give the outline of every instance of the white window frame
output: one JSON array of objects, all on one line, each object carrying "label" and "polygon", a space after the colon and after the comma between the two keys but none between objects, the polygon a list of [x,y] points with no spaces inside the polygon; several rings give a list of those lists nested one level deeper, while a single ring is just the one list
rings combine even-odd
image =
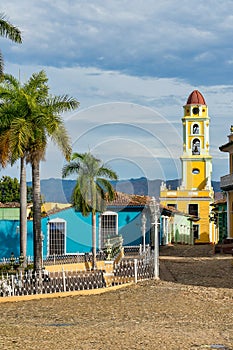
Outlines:
[{"label": "white window frame", "polygon": [[50,231],[51,225],[55,225],[55,226],[59,227],[59,225],[63,226],[64,230],[63,235],[64,243],[63,241],[64,252],[61,254],[57,254],[60,255],[65,255],[66,253],[66,246],[67,228],[67,222],[63,219],[59,218],[55,218],[48,221],[47,226],[47,256],[50,256],[55,254],[50,254],[50,236],[51,232]]},{"label": "white window frame", "polygon": [[[110,237],[110,238],[115,236],[118,235],[118,215],[116,212],[110,211],[106,211],[100,215],[99,220],[99,248],[100,250],[104,248],[104,243],[107,238]],[[107,217],[105,216],[112,216],[116,217],[115,225],[114,229],[111,229],[112,232],[110,234],[106,233],[104,235],[102,228],[103,217]],[[107,228],[106,229],[107,231]]]}]

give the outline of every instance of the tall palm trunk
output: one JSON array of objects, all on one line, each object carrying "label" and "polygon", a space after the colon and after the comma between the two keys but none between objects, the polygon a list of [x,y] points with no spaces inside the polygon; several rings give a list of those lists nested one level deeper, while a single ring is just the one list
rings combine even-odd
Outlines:
[{"label": "tall palm trunk", "polygon": [[21,157],[20,164],[20,253],[24,258],[23,266],[25,267],[26,266],[27,246],[27,193],[26,174],[26,170],[25,157]]},{"label": "tall palm trunk", "polygon": [[38,161],[34,160],[32,164],[32,174],[33,196],[33,227],[34,249],[34,268],[35,272],[40,272],[42,269],[42,244],[41,223],[41,204],[40,183],[40,164]]},{"label": "tall palm trunk", "polygon": [[92,267],[94,269],[96,269],[96,214],[95,210],[92,210],[92,256],[93,254]]}]

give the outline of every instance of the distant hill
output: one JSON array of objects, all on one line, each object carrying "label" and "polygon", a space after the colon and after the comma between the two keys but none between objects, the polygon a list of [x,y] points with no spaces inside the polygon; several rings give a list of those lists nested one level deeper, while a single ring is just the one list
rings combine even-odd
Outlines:
[{"label": "distant hill", "polygon": [[[72,192],[76,183],[76,180],[66,180],[51,178],[49,179],[41,180],[41,190],[43,201],[49,202],[66,203],[70,203],[71,199]],[[137,179],[132,178],[127,180],[121,180],[112,182],[113,186],[117,191],[126,193],[130,194],[147,195],[154,196],[155,198],[159,198],[160,187],[162,180],[158,179],[154,180],[149,180],[144,177],[136,178]],[[180,183],[180,179],[175,179],[166,181],[167,186],[171,186],[171,189],[176,189]],[[221,192],[220,187],[220,182],[217,181],[213,181],[212,184],[215,192]],[[30,185],[32,183],[27,183]]]}]

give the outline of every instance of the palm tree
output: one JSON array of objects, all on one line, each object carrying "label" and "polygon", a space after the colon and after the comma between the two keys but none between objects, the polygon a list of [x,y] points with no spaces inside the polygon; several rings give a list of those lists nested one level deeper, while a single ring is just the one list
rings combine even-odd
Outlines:
[{"label": "palm tree", "polygon": [[[4,14],[0,13],[0,36],[8,38],[14,42],[18,43],[22,43],[21,33],[19,29],[6,20],[6,18]],[[3,65],[4,67],[3,57],[0,51],[0,77],[3,73]]]},{"label": "palm tree", "polygon": [[76,109],[80,105],[77,100],[66,95],[60,96],[53,96],[49,95],[49,89],[47,83],[48,79],[44,71],[42,71],[37,74],[34,74],[25,86],[26,91],[32,101],[31,119],[33,120],[33,130],[32,137],[28,145],[26,160],[31,163],[32,169],[33,204],[33,221],[34,243],[34,268],[37,272],[41,270],[42,266],[42,247],[41,224],[41,204],[40,181],[40,162],[45,159],[45,156],[47,144],[49,138],[60,148],[66,160],[70,160],[71,152],[72,151],[70,138],[69,137],[62,118],[60,114],[64,112]]},{"label": "palm tree", "polygon": [[62,174],[63,178],[73,174],[78,174],[77,182],[72,195],[72,203],[76,210],[81,212],[83,216],[88,216],[91,212],[92,218],[92,255],[93,257],[92,266],[94,270],[96,267],[96,212],[103,212],[105,209],[106,200],[113,200],[115,197],[115,191],[108,179],[112,179],[117,180],[117,174],[108,167],[103,165],[101,161],[93,156],[90,152],[81,154],[77,153],[73,154],[69,163],[63,167]]},{"label": "palm tree", "polygon": [[0,128],[1,132],[0,137],[0,163],[4,168],[10,162],[12,166],[19,157],[21,161],[20,168],[20,252],[24,259],[24,265],[26,264],[27,230],[27,192],[25,159],[26,153],[25,145],[29,142],[32,130],[31,131],[32,126],[27,118],[30,108],[25,94],[23,88],[17,79],[10,75],[5,75],[0,86],[0,97],[1,101],[0,108]]},{"label": "palm tree", "polygon": [[47,83],[48,79],[44,71],[38,73],[34,73],[31,77],[23,86],[17,85],[17,80],[8,75],[4,76],[3,91],[0,90],[0,96],[4,102],[0,107],[0,114],[2,121],[1,127],[5,129],[1,136],[4,141],[1,145],[1,138],[0,141],[0,154],[2,164],[9,160],[13,163],[20,157],[23,169],[25,162],[31,163],[32,169],[33,201],[33,221],[34,243],[34,268],[38,273],[42,267],[42,248],[41,225],[41,205],[40,182],[40,163],[45,157],[47,144],[49,136],[55,142],[62,151],[68,161],[71,154],[71,146],[69,137],[65,128],[63,120],[60,113],[77,108],[79,103],[76,99],[68,97],[67,95],[54,97],[49,94],[49,89]]}]

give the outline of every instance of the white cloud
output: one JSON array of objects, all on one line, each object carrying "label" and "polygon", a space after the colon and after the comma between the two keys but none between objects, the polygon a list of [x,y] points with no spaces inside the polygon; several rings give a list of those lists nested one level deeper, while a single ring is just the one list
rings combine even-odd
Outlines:
[{"label": "white cloud", "polygon": [[[67,93],[77,98],[81,104],[78,111],[64,116],[74,144],[79,137],[83,144],[82,150],[89,146],[94,147],[104,159],[125,157],[134,167],[128,167],[129,177],[135,176],[130,171],[143,160],[147,174],[153,175],[149,170],[150,154],[162,159],[161,167],[167,175],[168,165],[164,160],[173,157],[178,160],[182,147],[181,134],[182,130],[181,121],[183,114],[182,108],[192,90],[197,89],[202,92],[207,102],[211,119],[210,135],[213,160],[226,160],[226,155],[221,153],[217,147],[226,142],[232,116],[233,100],[233,81],[231,71],[231,63],[233,51],[228,43],[232,36],[231,13],[233,9],[233,3],[229,1],[223,5],[216,0],[209,3],[203,0],[195,3],[195,12],[191,9],[189,0],[181,0],[177,11],[177,3],[172,0],[154,2],[153,0],[131,2],[127,0],[99,0],[84,2],[80,0],[54,1],[42,0],[38,2],[27,0],[11,0],[6,3],[0,11],[5,12],[11,21],[22,29],[24,41],[22,45],[14,44],[7,40],[1,38],[1,47],[5,60],[6,71],[11,72],[23,81],[34,72],[45,68],[53,94]],[[47,177],[60,177],[63,159],[52,146],[48,148],[47,161],[42,167],[42,176]],[[119,137],[125,124],[125,132],[123,140]],[[214,169],[214,176],[219,176],[219,171]],[[219,169],[224,172],[227,163]],[[123,163],[118,161],[123,173]],[[86,135],[85,141],[82,135]],[[148,137],[149,133],[154,136]]]},{"label": "white cloud", "polygon": [[194,60],[198,62],[205,61],[209,61],[213,59],[214,55],[212,53],[208,52],[203,52],[198,55],[194,57]]},{"label": "white cloud", "polygon": [[[2,47],[12,62],[31,63],[61,67],[79,66],[88,67],[97,67],[103,70],[116,70],[140,76],[180,77],[185,78],[192,82],[208,83],[208,78],[212,80],[215,71],[215,80],[231,79],[228,74],[227,56],[232,54],[229,44],[229,40],[232,36],[231,16],[229,14],[233,8],[232,1],[225,6],[215,0],[211,2],[211,6],[203,0],[195,4],[195,11],[190,11],[190,3],[186,0],[181,0],[177,11],[177,4],[173,1],[134,1],[133,6],[131,1],[122,0],[117,2],[112,0],[84,2],[80,0],[66,2],[59,0],[53,2],[46,0],[38,2],[26,0],[19,1],[11,0],[5,6],[4,10],[15,24],[22,29],[24,40],[23,44],[15,50],[16,46],[5,41]],[[212,75],[205,76],[205,69],[211,70]],[[228,53],[223,55],[224,47],[228,47]],[[204,54],[205,56],[201,67],[199,63]],[[214,51],[211,56],[204,53]]]},{"label": "white cloud", "polygon": [[[163,173],[167,174],[169,161],[178,160],[179,167],[179,157],[182,151],[182,130],[181,119],[183,115],[183,108],[190,93],[195,87],[177,79],[163,79],[151,78],[145,79],[124,75],[120,73],[83,68],[66,68],[62,69],[47,67],[46,71],[49,77],[49,84],[53,93],[58,94],[67,93],[76,97],[80,100],[81,106],[78,110],[64,116],[67,127],[70,133],[75,151],[84,152],[91,148],[100,158],[106,161],[110,160],[115,164],[123,164],[118,159],[127,159],[127,163],[135,165],[128,167],[128,178],[135,175],[129,171],[138,167],[143,170],[141,163],[146,166],[144,170],[151,179],[155,173],[153,168],[149,168],[150,160],[167,159],[167,163],[163,161],[158,169],[163,169]],[[233,87],[229,86],[217,86],[209,87],[201,86],[199,90],[203,93],[208,105],[211,118],[210,132],[211,136],[211,154],[217,159],[225,159],[226,155],[219,151],[219,146],[227,141],[226,137],[231,121],[233,99],[231,98]],[[45,163],[42,163],[42,174],[43,178],[52,177],[60,177],[64,160],[57,149],[51,145],[48,150]],[[20,70],[21,79],[27,79],[33,71],[38,71],[42,67],[34,67],[22,66]],[[17,76],[18,67],[14,65],[9,65],[10,71],[14,71]],[[119,169],[121,174],[126,174],[126,168]],[[174,167],[174,173],[177,174],[181,171]],[[141,104],[133,103],[140,100]],[[226,160],[225,169],[228,165]],[[224,166],[220,169],[224,171]],[[115,101],[111,100],[115,97]]]}]

